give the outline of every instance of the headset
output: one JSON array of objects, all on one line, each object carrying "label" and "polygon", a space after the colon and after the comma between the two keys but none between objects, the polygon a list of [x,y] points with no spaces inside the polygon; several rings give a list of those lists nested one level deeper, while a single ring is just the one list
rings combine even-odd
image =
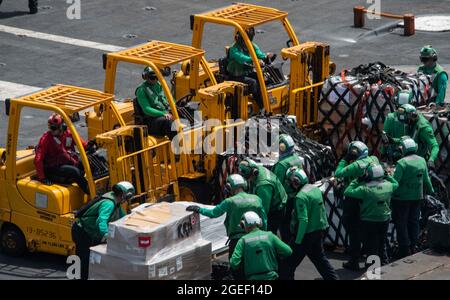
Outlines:
[{"label": "headset", "polygon": [[292,174],[289,179],[290,184],[292,188],[297,189],[301,186],[301,182],[300,182],[299,178],[298,178],[293,174]]},{"label": "headset", "polygon": [[430,58],[434,61],[432,62],[436,62],[438,58],[437,59],[437,55],[438,54],[434,53],[430,56],[422,56],[420,57],[420,61],[423,63],[427,62]]},{"label": "headset", "polygon": [[58,129],[60,127],[63,132],[67,130],[67,126],[60,115],[55,113],[51,115],[48,120],[48,125],[49,129],[53,131]]},{"label": "headset", "polygon": [[125,191],[121,188],[119,184],[115,184],[112,188],[112,191],[117,195],[122,195],[122,199],[126,201],[130,200],[134,195],[132,191],[130,190]]},{"label": "headset", "polygon": [[224,192],[225,196],[231,195],[232,192],[232,188],[230,183],[226,183],[224,186]]},{"label": "headset", "polygon": [[157,78],[156,73],[148,67],[146,67],[142,73],[142,79],[147,80],[156,80]]},{"label": "headset", "polygon": [[245,230],[245,224],[243,220],[241,220],[239,224],[240,228]]},{"label": "headset", "polygon": [[244,159],[240,164],[245,166],[246,169],[251,169],[250,173],[243,174],[242,171],[240,172],[243,177],[248,179],[249,177],[254,176],[256,176],[255,177],[259,175],[259,171],[258,168],[250,166],[250,162],[246,159]]},{"label": "headset", "polygon": [[433,49],[431,45],[427,45],[429,46],[425,46],[423,49],[427,48],[431,50],[429,51],[433,51],[432,52],[431,56],[422,56],[421,54],[420,59],[420,60],[423,64],[424,63],[430,59],[431,57],[434,63],[435,62],[437,61],[437,54],[435,50]]},{"label": "headset", "polygon": [[279,145],[279,149],[281,152],[285,152],[287,147],[285,143],[280,143]]}]

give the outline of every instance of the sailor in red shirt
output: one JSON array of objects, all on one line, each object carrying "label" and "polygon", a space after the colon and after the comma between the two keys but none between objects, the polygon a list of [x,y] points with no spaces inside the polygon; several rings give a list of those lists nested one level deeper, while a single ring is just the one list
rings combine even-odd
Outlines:
[{"label": "sailor in red shirt", "polygon": [[[65,184],[76,182],[81,189],[87,194],[89,194],[89,188],[88,183],[84,176],[84,169],[82,164],[75,152],[75,142],[70,131],[63,127],[63,120],[61,116],[57,114],[52,114],[48,120],[48,125],[49,129],[40,139],[36,151],[34,163],[36,167],[38,179],[45,184],[50,185],[54,182]],[[81,139],[84,149],[86,149],[91,145]]]}]

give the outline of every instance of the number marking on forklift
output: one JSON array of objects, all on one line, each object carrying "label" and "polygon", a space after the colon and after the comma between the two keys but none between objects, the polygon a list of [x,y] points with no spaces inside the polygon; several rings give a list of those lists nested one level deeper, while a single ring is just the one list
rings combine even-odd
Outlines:
[{"label": "number marking on forklift", "polygon": [[54,232],[39,228],[35,228],[28,226],[26,229],[27,233],[42,237],[51,239],[56,240],[57,238],[56,233]]}]

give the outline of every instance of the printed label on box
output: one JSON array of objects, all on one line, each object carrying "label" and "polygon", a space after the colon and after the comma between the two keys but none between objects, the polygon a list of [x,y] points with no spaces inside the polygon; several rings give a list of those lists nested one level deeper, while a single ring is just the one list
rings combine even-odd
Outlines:
[{"label": "printed label on box", "polygon": [[90,263],[93,264],[100,264],[101,262],[101,255],[94,252],[91,252],[90,255]]},{"label": "printed label on box", "polygon": [[151,237],[149,236],[142,236],[138,237],[138,246],[141,248],[147,248],[151,246]]},{"label": "printed label on box", "polygon": [[171,274],[175,273],[175,267],[171,267],[169,270],[169,275],[173,275]]},{"label": "printed label on box", "polygon": [[181,256],[177,258],[176,261],[176,266],[177,272],[181,270],[183,267],[182,258]]},{"label": "printed label on box", "polygon": [[166,265],[165,267],[159,268],[158,271],[158,277],[163,277],[168,275],[168,270]]},{"label": "printed label on box", "polygon": [[143,255],[145,252],[145,250],[143,249],[133,247],[127,244],[125,247],[127,251],[132,252],[133,252],[133,254],[139,255]]},{"label": "printed label on box", "polygon": [[155,265],[151,265],[150,267],[149,265],[148,274],[148,278],[154,278],[156,275],[156,270]]},{"label": "printed label on box", "polygon": [[111,239],[113,239],[115,235],[115,226],[109,225],[108,236]]}]

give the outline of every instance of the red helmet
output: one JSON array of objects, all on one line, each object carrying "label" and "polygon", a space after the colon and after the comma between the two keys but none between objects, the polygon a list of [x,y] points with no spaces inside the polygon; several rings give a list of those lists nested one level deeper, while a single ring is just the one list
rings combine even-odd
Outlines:
[{"label": "red helmet", "polygon": [[63,121],[62,117],[58,114],[53,114],[49,117],[48,121],[48,125],[50,129],[55,130],[59,128],[61,128]]}]

